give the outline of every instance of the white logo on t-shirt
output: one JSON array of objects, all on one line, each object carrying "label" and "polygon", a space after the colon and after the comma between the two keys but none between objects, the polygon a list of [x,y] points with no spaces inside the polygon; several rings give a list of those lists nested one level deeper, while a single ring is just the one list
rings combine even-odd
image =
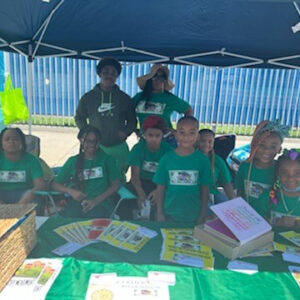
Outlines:
[{"label": "white logo on t-shirt", "polygon": [[198,181],[198,177],[199,171],[195,170],[171,170],[169,171],[170,183],[172,185],[197,185]]},{"label": "white logo on t-shirt", "polygon": [[257,182],[245,180],[245,182],[244,180],[246,194],[247,194],[251,197],[255,198],[259,198],[259,197],[264,191],[265,190],[270,188],[272,186],[269,184],[264,184],[260,182]]},{"label": "white logo on t-shirt", "polygon": [[88,169],[84,169],[83,173],[84,177],[84,180],[99,178],[102,178],[103,176],[103,174],[102,167],[96,167],[94,168]]},{"label": "white logo on t-shirt", "polygon": [[157,162],[149,161],[143,161],[142,169],[149,172],[155,173],[157,168],[158,164]]},{"label": "white logo on t-shirt", "polygon": [[148,102],[147,100],[147,105],[145,101],[141,101],[137,104],[136,109],[136,113],[137,113],[156,114],[161,115],[163,114],[166,104],[162,103]]},{"label": "white logo on t-shirt", "polygon": [[27,182],[26,181],[26,171],[0,171],[0,182],[13,183]]}]

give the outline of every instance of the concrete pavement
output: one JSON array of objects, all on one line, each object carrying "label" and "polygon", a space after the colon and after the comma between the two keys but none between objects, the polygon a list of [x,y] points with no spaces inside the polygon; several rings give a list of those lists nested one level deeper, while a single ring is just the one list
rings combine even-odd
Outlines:
[{"label": "concrete pavement", "polygon": [[[32,134],[38,136],[41,140],[41,157],[47,162],[50,167],[55,167],[63,165],[66,160],[71,156],[77,154],[79,150],[79,143],[77,137],[78,129],[73,127],[65,127],[43,126],[32,126]],[[283,148],[300,148],[300,138],[295,138],[291,139],[286,139],[283,144]],[[238,147],[251,142],[251,137],[243,136],[237,136],[236,147]],[[137,142],[136,134],[132,134],[127,140],[130,148]],[[25,134],[28,134],[28,125],[19,125],[19,126]]]}]

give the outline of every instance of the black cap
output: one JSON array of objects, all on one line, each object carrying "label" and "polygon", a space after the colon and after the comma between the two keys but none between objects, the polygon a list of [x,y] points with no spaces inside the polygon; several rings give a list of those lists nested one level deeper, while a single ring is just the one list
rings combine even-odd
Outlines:
[{"label": "black cap", "polygon": [[111,57],[105,57],[101,59],[97,65],[97,73],[99,76],[101,72],[104,67],[110,65],[108,66],[113,66],[117,71],[118,72],[118,76],[120,75],[122,67],[118,60],[115,59]]}]

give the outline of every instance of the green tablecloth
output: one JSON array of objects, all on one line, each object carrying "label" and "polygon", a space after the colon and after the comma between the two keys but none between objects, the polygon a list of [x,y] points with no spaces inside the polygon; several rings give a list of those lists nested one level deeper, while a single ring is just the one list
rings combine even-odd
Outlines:
[{"label": "green tablecloth", "polygon": [[[102,242],[92,244],[74,253],[72,258],[65,259],[63,269],[48,294],[46,299],[84,299],[90,274],[94,273],[117,272],[119,276],[146,276],[149,270],[176,272],[176,285],[170,288],[171,299],[198,299],[300,299],[300,290],[288,270],[288,265],[293,265],[282,261],[281,254],[275,252],[273,257],[242,259],[249,262],[258,264],[259,272],[253,275],[247,275],[226,270],[228,259],[215,252],[215,270],[211,271],[169,264],[159,260],[162,238],[160,234],[160,228],[174,227],[189,227],[188,225],[167,223],[143,223],[143,225],[157,231],[159,235],[148,242],[140,252],[136,254],[114,247]],[[31,254],[30,258],[57,257],[51,251],[66,242],[52,230],[60,226],[78,220],[56,217],[50,219],[39,229],[37,245]],[[288,243],[277,235],[275,241]]]}]

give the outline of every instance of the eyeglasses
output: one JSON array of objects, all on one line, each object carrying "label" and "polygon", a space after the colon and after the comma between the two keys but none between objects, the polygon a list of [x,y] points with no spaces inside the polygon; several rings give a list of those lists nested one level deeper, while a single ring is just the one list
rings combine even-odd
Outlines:
[{"label": "eyeglasses", "polygon": [[152,80],[161,81],[165,81],[167,79],[166,75],[154,75],[156,76],[152,77]]}]

